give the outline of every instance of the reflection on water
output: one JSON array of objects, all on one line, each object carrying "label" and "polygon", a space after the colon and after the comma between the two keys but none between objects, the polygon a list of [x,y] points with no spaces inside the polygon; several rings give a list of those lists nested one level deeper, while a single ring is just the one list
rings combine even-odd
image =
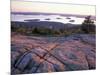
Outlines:
[{"label": "reflection on water", "polygon": [[12,14],[11,16],[11,20],[14,21],[18,21],[22,22],[33,21],[31,20],[36,21],[42,21],[55,22],[60,22],[65,24],[69,23],[74,24],[82,24],[82,23],[84,20],[84,18],[81,18],[70,16],[71,17],[67,16],[69,17],[58,15],[28,15],[16,14]]}]

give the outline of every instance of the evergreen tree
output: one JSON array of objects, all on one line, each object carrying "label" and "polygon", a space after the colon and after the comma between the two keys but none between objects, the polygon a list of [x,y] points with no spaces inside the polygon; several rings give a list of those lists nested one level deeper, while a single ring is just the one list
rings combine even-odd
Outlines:
[{"label": "evergreen tree", "polygon": [[91,18],[91,16],[87,16],[82,24],[81,28],[82,30],[83,31],[85,32],[83,33],[95,33],[95,26],[94,22]]},{"label": "evergreen tree", "polygon": [[35,27],[32,31],[33,35],[35,33],[39,33],[39,30]]}]

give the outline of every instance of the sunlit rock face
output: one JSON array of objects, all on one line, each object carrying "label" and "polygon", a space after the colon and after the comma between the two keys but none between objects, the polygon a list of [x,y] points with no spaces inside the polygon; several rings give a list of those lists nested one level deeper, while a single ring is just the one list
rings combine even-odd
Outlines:
[{"label": "sunlit rock face", "polygon": [[84,70],[95,69],[96,62],[95,61],[96,57],[95,56],[95,35],[89,34],[79,34],[73,35],[66,37],[42,37],[30,36],[26,36],[18,34],[13,34],[11,40],[11,73],[14,74],[23,74],[38,73],[51,72],[68,71]]}]

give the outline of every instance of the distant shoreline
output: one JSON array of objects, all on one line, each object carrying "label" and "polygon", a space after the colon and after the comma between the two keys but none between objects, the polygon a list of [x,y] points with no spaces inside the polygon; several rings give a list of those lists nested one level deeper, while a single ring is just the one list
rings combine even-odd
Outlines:
[{"label": "distant shoreline", "polygon": [[[71,16],[81,18],[85,18],[86,16],[90,16],[88,15],[84,15],[74,14],[70,14],[58,13],[53,13],[41,12],[11,12],[11,14],[16,14],[29,15],[55,15],[68,16],[68,17]],[[92,15],[91,14],[91,18],[94,20],[96,20],[96,16]]]},{"label": "distant shoreline", "polygon": [[20,27],[24,26],[22,27],[26,27],[29,28],[27,27],[32,28],[32,27],[35,28],[33,27],[41,28],[39,27],[50,28],[52,26],[53,29],[64,29],[69,28],[67,29],[78,27],[82,26],[79,24],[74,25],[76,24],[69,24],[71,23],[65,24],[59,22],[55,22],[41,21],[37,22],[35,21],[31,22],[33,21],[25,22],[21,22],[15,21],[11,21],[12,26],[14,24],[18,27],[22,26]]}]

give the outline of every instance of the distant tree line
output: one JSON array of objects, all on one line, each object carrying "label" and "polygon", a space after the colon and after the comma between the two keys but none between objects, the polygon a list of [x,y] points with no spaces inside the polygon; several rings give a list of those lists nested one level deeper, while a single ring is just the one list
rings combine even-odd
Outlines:
[{"label": "distant tree line", "polygon": [[87,16],[81,26],[76,28],[68,29],[58,29],[44,28],[43,27],[41,28],[42,27],[38,28],[37,27],[31,28],[24,27],[22,26],[23,27],[19,26],[21,27],[16,27],[16,24],[11,25],[11,30],[12,32],[16,32],[21,34],[34,35],[47,35],[60,36],[65,36],[73,34],[85,33],[86,34],[95,34],[96,30],[95,27],[96,29],[96,24],[95,26],[93,19],[92,21],[91,16]]}]

